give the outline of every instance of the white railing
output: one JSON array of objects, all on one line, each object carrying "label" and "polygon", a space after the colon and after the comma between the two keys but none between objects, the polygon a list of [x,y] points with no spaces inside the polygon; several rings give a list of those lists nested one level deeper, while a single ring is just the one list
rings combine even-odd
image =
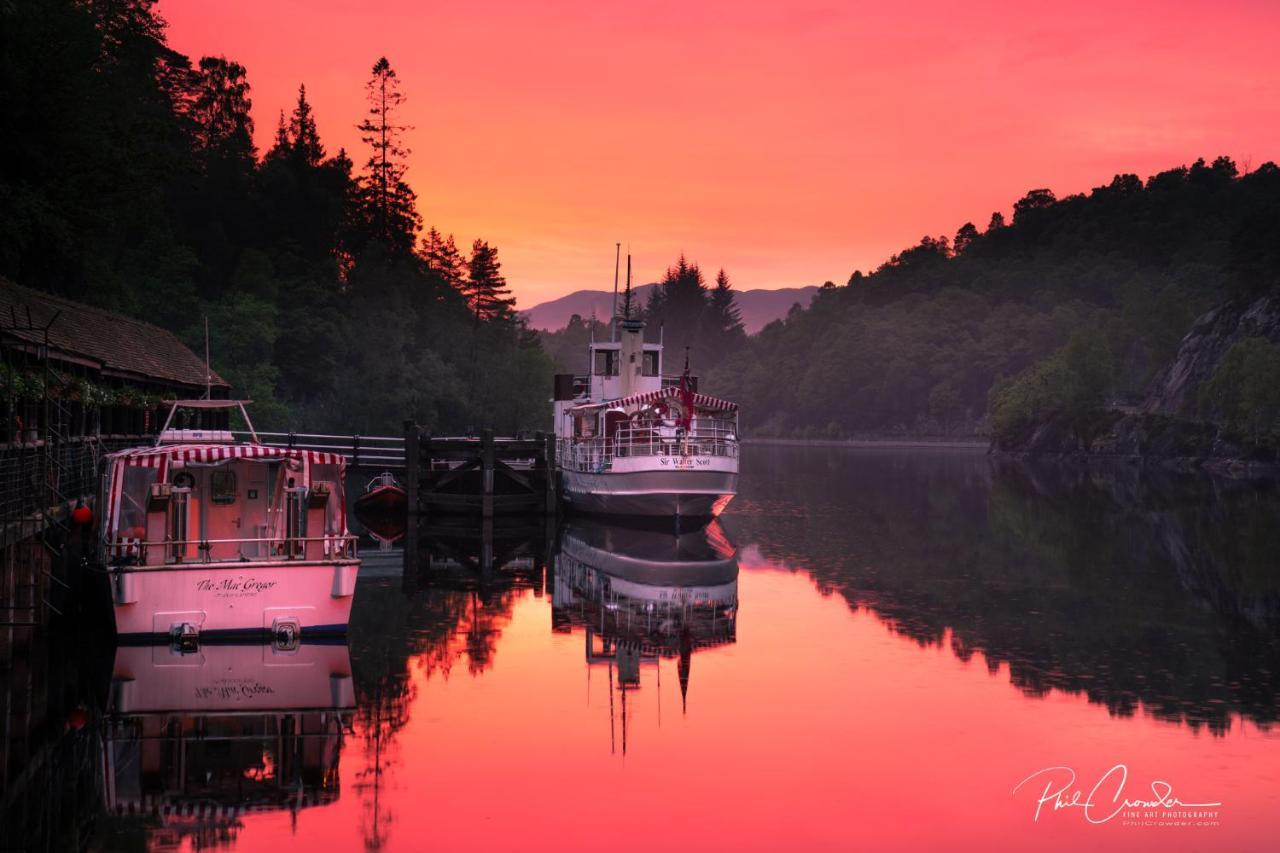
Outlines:
[{"label": "white railing", "polygon": [[[354,559],[357,555],[357,536],[340,534],[318,537],[254,537],[221,539],[147,540],[121,537],[108,544],[108,562],[113,565],[130,564],[140,567],[157,567],[188,564],[258,562],[318,561],[337,559]],[[252,550],[266,552],[258,555],[245,554],[246,545]],[[160,561],[152,560],[154,553],[163,555]],[[196,552],[194,556],[187,553],[194,547]]]},{"label": "white railing", "polygon": [[677,427],[657,425],[631,425],[620,427],[610,437],[560,439],[557,450],[561,464],[566,468],[580,471],[599,472],[609,469],[615,459],[626,458],[674,456],[705,456],[738,459],[739,447],[736,422],[731,420],[697,419],[690,430],[685,431]]},{"label": "white railing", "polygon": [[[405,463],[405,449],[403,436],[376,436],[265,432],[260,431],[256,434],[260,442],[266,446],[334,453],[345,456],[350,464],[357,466],[401,468]],[[242,431],[232,431],[231,435],[240,440],[250,439],[250,434]]]}]

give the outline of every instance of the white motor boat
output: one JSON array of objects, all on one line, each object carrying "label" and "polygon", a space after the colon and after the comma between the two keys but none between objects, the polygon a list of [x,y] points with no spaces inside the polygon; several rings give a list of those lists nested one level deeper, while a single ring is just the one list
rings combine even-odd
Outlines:
[{"label": "white motor boat", "polygon": [[[99,506],[106,507],[101,529],[100,556],[110,581],[116,629],[121,638],[164,638],[189,644],[204,634],[259,636],[290,642],[306,635],[346,633],[359,565],[355,539],[347,530],[345,502],[346,459],[339,454],[261,444],[241,401],[173,401],[167,422],[154,445],[133,448],[109,455]],[[236,441],[230,430],[170,429],[180,411],[239,410],[248,428],[249,441]]]}]

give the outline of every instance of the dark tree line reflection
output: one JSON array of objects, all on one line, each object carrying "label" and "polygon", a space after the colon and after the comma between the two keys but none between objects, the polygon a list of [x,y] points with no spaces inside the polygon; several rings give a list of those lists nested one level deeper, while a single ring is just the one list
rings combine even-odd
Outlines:
[{"label": "dark tree line reflection", "polygon": [[867,608],[899,633],[927,646],[949,641],[952,651],[964,661],[980,651],[993,673],[1007,664],[1011,682],[1026,694],[1039,697],[1055,689],[1084,695],[1123,717],[1142,709],[1157,718],[1224,733],[1236,713],[1263,726],[1275,722],[1280,652],[1280,575],[1276,567],[1280,499],[1273,484],[1123,467],[1094,468],[995,460],[979,454],[753,448],[740,501],[726,523],[738,542],[758,543],[766,558],[810,573],[821,591],[843,595],[854,607]]}]

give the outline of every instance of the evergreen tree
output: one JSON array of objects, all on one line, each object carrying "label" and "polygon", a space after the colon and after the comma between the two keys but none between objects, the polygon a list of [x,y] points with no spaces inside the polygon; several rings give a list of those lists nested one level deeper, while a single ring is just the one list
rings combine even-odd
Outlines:
[{"label": "evergreen tree", "polygon": [[293,155],[306,165],[313,167],[317,166],[324,160],[325,152],[320,140],[311,105],[306,99],[306,84],[300,84],[297,101],[288,125],[288,135]]},{"label": "evergreen tree", "polygon": [[250,169],[257,153],[252,140],[253,122],[250,113],[252,103],[248,95],[249,87],[244,66],[223,57],[206,56],[200,60],[195,95],[190,114],[195,123],[195,146],[207,170],[219,164],[229,164],[238,169]]},{"label": "evergreen tree", "polygon": [[269,160],[289,156],[292,146],[289,137],[284,111],[280,110],[274,139],[272,147],[265,156]]},{"label": "evergreen tree", "polygon": [[420,253],[428,268],[438,275],[444,282],[456,289],[462,290],[468,274],[468,263],[457,248],[453,235],[444,236],[433,225],[423,240]]},{"label": "evergreen tree", "polygon": [[979,237],[979,233],[972,222],[967,222],[958,229],[954,239],[953,246],[954,254],[959,255],[963,254],[970,244]]},{"label": "evergreen tree", "polygon": [[710,294],[709,310],[711,314],[711,325],[722,347],[746,337],[740,312],[735,303],[735,297],[727,274],[722,267],[716,276],[715,285]]},{"label": "evergreen tree", "polygon": [[644,317],[649,327],[649,337],[655,341],[660,334],[668,347],[679,348],[692,347],[696,356],[704,366],[715,359],[719,346],[718,339],[707,332],[714,332],[716,323],[707,315],[710,302],[704,277],[698,265],[681,254],[675,265],[667,269],[662,280],[651,294]]},{"label": "evergreen tree", "polygon": [[396,124],[396,116],[405,99],[399,88],[399,80],[386,58],[382,57],[374,65],[366,89],[370,106],[368,114],[358,127],[362,134],[362,141],[370,147],[371,153],[360,181],[358,199],[361,209],[360,225],[364,233],[357,237],[357,243],[363,244],[369,239],[377,240],[393,256],[412,252],[422,221],[416,209],[416,196],[404,179],[407,169],[404,159],[410,152],[399,139],[408,126]]},{"label": "evergreen tree", "polygon": [[500,271],[501,265],[497,258],[497,249],[477,238],[473,244],[471,257],[468,266],[468,275],[462,289],[476,322],[512,319],[515,299],[510,296],[510,292]]}]

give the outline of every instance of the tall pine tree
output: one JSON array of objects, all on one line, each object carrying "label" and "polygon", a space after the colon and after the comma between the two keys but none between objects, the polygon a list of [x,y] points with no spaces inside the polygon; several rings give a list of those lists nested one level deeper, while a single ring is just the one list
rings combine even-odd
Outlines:
[{"label": "tall pine tree", "polygon": [[404,159],[411,152],[401,143],[401,135],[411,127],[396,123],[396,116],[405,99],[399,88],[399,81],[385,56],[374,64],[366,89],[370,108],[365,120],[358,125],[362,140],[372,150],[360,180],[358,200],[361,211],[360,224],[364,232],[356,241],[363,245],[370,239],[378,241],[390,255],[405,255],[413,250],[422,222],[416,208],[416,195],[404,180],[407,169]]},{"label": "tall pine tree", "polygon": [[477,238],[473,244],[471,256],[468,267],[468,276],[463,285],[463,291],[476,322],[511,319],[514,315],[513,307],[515,302],[500,271],[501,265],[497,258],[497,249]]},{"label": "tall pine tree", "polygon": [[300,84],[297,101],[288,125],[288,133],[293,155],[304,164],[311,167],[317,166],[324,160],[325,152],[320,140],[312,108],[306,98],[306,84]]},{"label": "tall pine tree", "polygon": [[734,292],[726,272],[722,267],[718,273],[710,296],[708,309],[711,315],[711,327],[722,346],[739,341],[746,337],[740,311],[736,305]]}]

